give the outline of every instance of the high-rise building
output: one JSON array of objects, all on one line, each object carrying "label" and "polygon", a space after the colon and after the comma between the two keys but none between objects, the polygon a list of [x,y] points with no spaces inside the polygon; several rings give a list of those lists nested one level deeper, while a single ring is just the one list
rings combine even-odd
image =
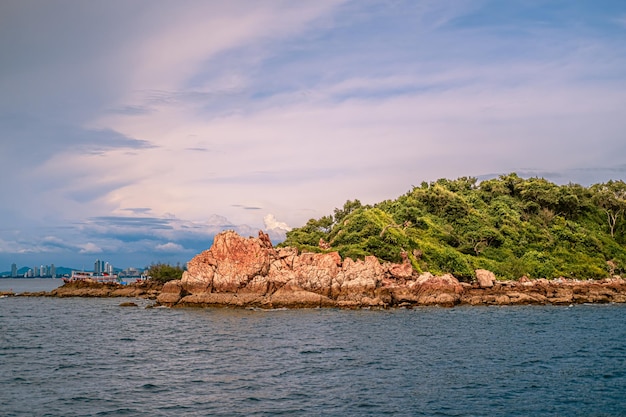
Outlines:
[{"label": "high-rise building", "polygon": [[56,278],[56,268],[54,264],[51,264],[50,267],[50,275],[52,278]]},{"label": "high-rise building", "polygon": [[13,278],[17,277],[17,266],[14,262],[11,267],[11,277]]},{"label": "high-rise building", "polygon": [[97,259],[94,264],[94,273],[99,274],[103,274],[101,273],[107,272],[105,268],[105,262],[98,259]]}]

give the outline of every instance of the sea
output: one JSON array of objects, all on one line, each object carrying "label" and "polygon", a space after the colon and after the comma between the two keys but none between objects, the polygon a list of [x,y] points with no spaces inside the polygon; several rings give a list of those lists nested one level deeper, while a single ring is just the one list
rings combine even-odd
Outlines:
[{"label": "sea", "polygon": [[[322,309],[256,310],[222,308],[148,308],[153,302],[145,299],[9,297],[0,299],[0,416],[491,416],[626,416],[626,305],[511,306],[361,310]],[[0,280],[0,290],[29,291],[50,290],[61,283],[50,280]],[[138,307],[119,306],[128,300]]]}]

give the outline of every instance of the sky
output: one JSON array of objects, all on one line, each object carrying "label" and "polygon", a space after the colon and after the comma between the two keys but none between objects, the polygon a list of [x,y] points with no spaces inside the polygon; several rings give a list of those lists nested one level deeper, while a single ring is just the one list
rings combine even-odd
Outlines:
[{"label": "sky", "polygon": [[516,0],[231,0],[227,2],[183,0],[1,0],[0,13],[0,269],[51,264],[90,269],[97,258],[119,267],[143,267],[155,262],[183,263],[211,245],[214,234],[230,228],[247,237],[265,229],[277,243],[290,228],[303,226],[308,219],[328,215],[350,198],[369,204],[398,197],[423,181],[470,176],[482,179],[513,172],[525,177],[538,176],[560,183],[590,184],[626,178],[626,1]]}]

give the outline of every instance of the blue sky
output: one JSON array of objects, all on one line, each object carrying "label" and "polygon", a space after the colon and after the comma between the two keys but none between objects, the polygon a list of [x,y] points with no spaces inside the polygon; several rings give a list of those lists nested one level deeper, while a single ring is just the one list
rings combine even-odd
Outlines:
[{"label": "blue sky", "polygon": [[586,185],[626,177],[626,9],[624,1],[511,1],[461,0],[411,1],[275,0],[214,2],[206,1],[111,0],[106,2],[5,0],[0,5],[0,194],[0,272],[15,262],[20,266],[46,264],[80,267],[101,258],[119,267],[144,266],[152,262],[184,262],[210,246],[213,234],[228,228],[249,236],[264,228],[277,240],[290,228],[327,214],[354,197],[367,204],[397,197],[423,181],[464,176],[484,178],[515,171],[524,176],[542,176],[559,183],[576,182]]}]

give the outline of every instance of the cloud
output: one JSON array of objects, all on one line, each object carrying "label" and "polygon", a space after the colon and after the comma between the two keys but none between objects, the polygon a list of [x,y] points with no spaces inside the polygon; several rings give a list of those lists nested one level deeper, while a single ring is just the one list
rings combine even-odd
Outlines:
[{"label": "cloud", "polygon": [[269,230],[274,230],[278,229],[284,231],[289,231],[293,229],[284,222],[279,222],[275,217],[273,214],[267,214],[264,218],[264,220],[265,228]]},{"label": "cloud", "polygon": [[85,244],[84,244],[80,250],[79,253],[84,254],[94,254],[101,253],[102,249],[96,245],[90,242]]},{"label": "cloud", "polygon": [[176,253],[183,252],[186,250],[180,245],[172,242],[168,242],[168,243],[156,245],[155,250],[159,252],[163,252]]}]

